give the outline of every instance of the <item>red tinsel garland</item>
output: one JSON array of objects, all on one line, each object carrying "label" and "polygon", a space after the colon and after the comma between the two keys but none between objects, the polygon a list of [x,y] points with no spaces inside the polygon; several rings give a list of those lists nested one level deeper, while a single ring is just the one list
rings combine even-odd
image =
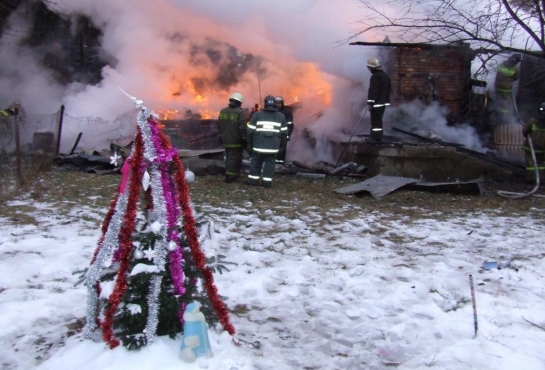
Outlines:
[{"label": "red tinsel garland", "polygon": [[[219,320],[225,330],[231,335],[235,335],[235,329],[230,321],[228,312],[224,303],[219,296],[217,288],[214,283],[213,275],[210,269],[206,265],[206,257],[200,248],[196,224],[190,204],[189,187],[185,178],[185,170],[181,161],[177,155],[173,159],[176,169],[175,176],[178,192],[178,201],[183,213],[184,229],[189,245],[193,261],[195,265],[203,275],[204,279],[204,287]],[[169,139],[161,131],[160,136],[163,145],[167,148],[171,147]]]},{"label": "red tinsel garland", "polygon": [[91,266],[95,261],[98,253],[102,247],[105,235],[109,227],[112,218],[115,212],[115,208],[120,195],[119,188],[117,193],[113,200],[111,201],[109,210],[108,211],[102,224],[101,229],[102,234],[97,244],[97,247],[94,252],[93,257],[91,261]]},{"label": "red tinsel garland", "polygon": [[[118,191],[110,204],[110,207],[105,217],[101,227],[101,231],[102,233],[100,237],[95,250],[90,265],[94,264],[97,256],[99,252],[103,245],[105,235],[109,227],[110,223],[115,211],[120,194],[120,186],[119,184]],[[95,314],[96,327],[100,327],[101,323],[99,318],[98,311],[99,307],[97,307]],[[99,297],[101,292],[100,282],[97,282],[95,286],[96,294]]]},{"label": "red tinsel garland", "polygon": [[133,244],[131,238],[135,225],[137,210],[139,202],[139,195],[141,178],[140,167],[143,160],[143,139],[139,127],[135,142],[134,152],[130,159],[130,164],[131,172],[130,176],[129,195],[127,201],[127,208],[124,217],[123,225],[120,231],[119,239],[121,248],[119,268],[117,272],[115,286],[113,291],[109,297],[109,304],[104,316],[104,320],[102,324],[102,332],[103,340],[108,343],[111,349],[117,347],[120,343],[119,339],[115,338],[113,334],[113,320],[119,305],[127,289],[127,277],[130,266],[130,258],[132,254]]}]

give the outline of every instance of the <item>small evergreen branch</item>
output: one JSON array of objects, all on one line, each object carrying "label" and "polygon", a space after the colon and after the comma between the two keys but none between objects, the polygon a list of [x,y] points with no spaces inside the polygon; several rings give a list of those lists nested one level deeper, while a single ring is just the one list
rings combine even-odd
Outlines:
[{"label": "small evergreen branch", "polygon": [[222,274],[224,270],[225,271],[231,271],[224,265],[227,264],[236,265],[236,263],[225,261],[226,256],[222,255],[216,255],[218,256],[213,256],[209,258],[207,258],[207,267],[214,273],[219,272],[217,273]]}]

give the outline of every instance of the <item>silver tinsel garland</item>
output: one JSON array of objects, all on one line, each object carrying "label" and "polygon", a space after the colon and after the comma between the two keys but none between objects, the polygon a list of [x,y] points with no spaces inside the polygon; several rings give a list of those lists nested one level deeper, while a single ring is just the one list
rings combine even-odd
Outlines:
[{"label": "silver tinsel garland", "polygon": [[[167,211],[164,190],[162,185],[160,165],[152,162],[158,157],[153,143],[151,130],[148,124],[147,119],[152,112],[142,110],[138,117],[138,124],[142,133],[144,144],[144,156],[147,162],[151,164],[148,169],[150,176],[150,183],[153,202],[153,210],[159,220],[166,222],[167,218]],[[152,278],[147,298],[148,308],[148,315],[144,333],[148,344],[152,343],[155,339],[156,331],[158,323],[159,307],[159,297],[161,286],[162,276],[152,276]],[[154,256],[154,264],[160,272],[165,270],[166,257],[168,252],[168,236],[166,224],[162,226],[158,235],[160,237],[155,245]]]},{"label": "silver tinsel garland", "polygon": [[144,158],[149,162],[147,163],[152,163],[157,157],[155,149],[153,143],[151,130],[147,122],[148,118],[153,113],[145,107],[142,106],[139,111],[137,118],[138,125],[140,128],[143,137],[144,145]]},{"label": "silver tinsel garland", "polygon": [[96,285],[100,279],[103,268],[111,265],[113,252],[119,246],[119,236],[124,220],[125,212],[127,208],[128,192],[121,194],[118,200],[107,231],[106,231],[102,245],[99,250],[94,262],[89,268],[85,276],[85,283],[88,293],[86,324],[83,330],[83,334],[85,338],[91,338],[96,328],[96,316],[98,312],[98,303],[99,299]]}]

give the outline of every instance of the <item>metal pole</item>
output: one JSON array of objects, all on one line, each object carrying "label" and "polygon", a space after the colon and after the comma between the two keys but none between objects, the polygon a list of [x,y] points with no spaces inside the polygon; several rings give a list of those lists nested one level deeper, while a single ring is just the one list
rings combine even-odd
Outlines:
[{"label": "metal pole", "polygon": [[470,273],[469,278],[470,286],[472,302],[473,310],[474,328],[474,332],[476,338],[478,330],[477,314],[476,303],[474,287],[472,275]]},{"label": "metal pole", "polygon": [[262,103],[261,92],[260,83],[260,79],[259,75],[257,76],[258,80],[258,86],[259,96],[259,100],[260,104]]},{"label": "metal pole", "polygon": [[367,107],[360,118],[355,128],[350,136],[348,141],[341,154],[339,157],[335,166],[335,168],[337,168],[343,155],[347,148],[351,140],[360,124],[369,109],[369,107]]}]

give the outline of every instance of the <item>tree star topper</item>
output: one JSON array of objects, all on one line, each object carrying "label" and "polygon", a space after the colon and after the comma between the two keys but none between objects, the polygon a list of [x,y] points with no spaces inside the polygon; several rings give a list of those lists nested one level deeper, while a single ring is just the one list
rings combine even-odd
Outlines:
[{"label": "tree star topper", "polygon": [[109,162],[112,164],[116,167],[120,166],[119,165],[120,160],[121,162],[122,157],[120,156],[115,152],[114,151],[114,155],[111,157],[110,158],[111,161]]}]

